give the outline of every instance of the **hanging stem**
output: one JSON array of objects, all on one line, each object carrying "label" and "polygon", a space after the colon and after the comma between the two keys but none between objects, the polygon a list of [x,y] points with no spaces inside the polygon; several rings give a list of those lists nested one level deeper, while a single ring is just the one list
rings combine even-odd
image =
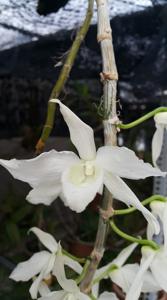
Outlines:
[{"label": "hanging stem", "polygon": [[82,281],[85,276],[87,269],[89,265],[89,261],[88,259],[85,263],[85,264],[81,273],[76,280],[77,285],[78,284]]},{"label": "hanging stem", "polygon": [[[84,22],[77,34],[64,64],[62,68],[59,76],[54,86],[50,96],[49,100],[53,98],[58,98],[68,78],[76,57],[81,44],[85,37],[89,28],[91,20],[93,14],[93,10],[94,0],[89,0],[88,8]],[[36,152],[40,154],[43,150],[46,142],[51,132],[53,127],[55,114],[56,104],[54,103],[48,102],[48,108],[46,121],[40,138],[36,146]]]},{"label": "hanging stem", "polygon": [[118,228],[114,222],[115,221],[110,221],[110,225],[114,232],[116,233],[123,238],[133,243],[137,243],[143,246],[148,246],[156,250],[160,249],[159,248],[159,245],[153,241],[145,239],[141,239],[133,237],[125,233]]},{"label": "hanging stem", "polygon": [[163,112],[167,112],[167,107],[159,107],[157,108],[136,120],[130,123],[126,124],[117,124],[117,128],[118,127],[121,129],[129,129],[134,127],[149,119],[154,116],[158,113]]},{"label": "hanging stem", "polygon": [[63,249],[62,248],[62,253],[72,259],[80,263],[84,263],[88,261],[87,260],[86,258],[80,258],[75,256],[71,254],[67,251]]},{"label": "hanging stem", "polygon": [[[116,126],[111,124],[108,120],[112,118],[116,117],[116,96],[118,75],[116,66],[114,53],[112,39],[112,33],[110,25],[110,21],[109,17],[108,10],[107,0],[96,0],[97,4],[98,22],[98,32],[97,39],[100,44],[101,48],[103,66],[103,70],[101,74],[100,74],[103,85],[103,93],[104,109],[107,113],[107,120],[105,119],[103,123],[104,129],[104,135],[105,145],[116,145],[117,141],[116,134]],[[105,248],[105,242],[108,229],[108,224],[103,218],[100,214],[98,227],[95,241],[94,248],[91,254],[91,260],[84,278],[80,286],[81,291],[88,294],[90,292],[94,275],[99,264],[103,256]],[[110,210],[112,207],[112,196],[107,189],[105,189],[102,207],[103,210]]]},{"label": "hanging stem", "polygon": [[[154,195],[152,196],[148,198],[147,198],[141,202],[144,206],[149,204],[150,203],[154,201],[158,201],[165,202],[167,201],[167,198],[163,196],[159,195]],[[113,211],[113,215],[125,215],[131,213],[132,213],[137,210],[135,207],[131,207],[131,208],[116,210]]]},{"label": "hanging stem", "polygon": [[93,280],[93,284],[92,285],[96,284],[106,277],[108,277],[109,274],[113,271],[117,269],[118,269],[117,265],[113,264],[111,265],[100,275]]}]

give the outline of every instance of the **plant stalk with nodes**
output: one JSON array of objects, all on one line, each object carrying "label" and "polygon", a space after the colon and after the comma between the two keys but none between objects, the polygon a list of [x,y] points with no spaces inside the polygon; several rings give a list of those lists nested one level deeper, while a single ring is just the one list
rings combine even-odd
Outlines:
[{"label": "plant stalk with nodes", "polygon": [[[27,281],[32,279],[32,283],[29,291],[32,299],[45,300],[90,300],[119,300],[114,293],[104,292],[99,296],[99,285],[101,280],[108,278],[123,289],[126,300],[138,300],[141,292],[167,291],[167,198],[161,195],[154,195],[140,202],[138,198],[121,178],[135,179],[143,179],[150,176],[166,176],[166,173],[139,159],[131,149],[117,146],[117,129],[129,129],[136,126],[154,116],[156,128],[152,143],[153,161],[155,166],[161,150],[164,131],[167,129],[167,107],[161,107],[128,124],[122,124],[117,117],[116,106],[117,84],[118,76],[113,47],[107,0],[97,0],[98,28],[97,39],[101,47],[103,69],[100,75],[103,86],[103,95],[100,109],[103,117],[104,139],[104,145],[96,151],[93,129],[85,123],[57,98],[61,91],[68,77],[81,43],[89,27],[93,9],[94,0],[89,0],[87,14],[84,22],[76,37],[55,85],[49,101],[47,119],[40,139],[37,145],[37,152],[41,152],[53,126],[56,104],[60,106],[60,111],[69,130],[72,143],[78,151],[78,155],[71,151],[50,151],[28,160],[20,160],[14,159],[8,160],[0,159],[0,164],[4,167],[17,179],[29,183],[32,188],[26,198],[30,203],[49,205],[59,197],[67,207],[78,213],[82,212],[95,197],[97,193],[102,193],[104,187],[103,199],[99,215],[99,221],[93,250],[89,257],[79,258],[69,253],[49,234],[33,226],[30,231],[34,233],[46,249],[36,253],[28,260],[18,264],[9,277],[16,281]],[[147,229],[147,238],[135,237],[124,232],[117,226],[114,219],[117,217],[135,212],[135,210],[139,210],[148,222]],[[124,248],[113,261],[106,265],[98,268],[105,251],[105,242],[109,229],[131,244]],[[141,253],[142,257],[140,263],[132,264],[124,264],[135,249],[137,245],[141,245]],[[126,209],[114,210],[113,205],[113,198],[123,202],[130,207]],[[163,244],[159,245],[153,240],[153,236],[158,234],[160,229],[160,221],[164,238]],[[52,277],[56,277],[57,281],[61,288],[57,291],[51,290],[48,282],[52,281]],[[71,269],[74,275],[70,279],[66,277],[65,266]],[[144,206],[150,205],[152,213]]]},{"label": "plant stalk with nodes", "polygon": [[[103,86],[103,106],[105,119],[103,120],[104,134],[104,145],[117,145],[117,131],[116,126],[108,121],[117,117],[116,106],[117,85],[118,75],[115,59],[112,38],[112,33],[109,16],[108,9],[108,5],[107,0],[97,0],[96,3],[97,3],[98,27],[97,40],[100,44],[101,48],[102,59],[103,69],[100,75]],[[108,225],[102,214],[100,214],[99,221],[95,243],[94,248],[91,254],[91,260],[84,278],[80,286],[82,291],[89,292],[91,288],[91,283],[97,268],[103,255],[105,248],[105,242],[108,229]],[[106,211],[111,211],[112,207],[113,199],[111,193],[105,188],[103,201],[102,204],[102,209]]]}]

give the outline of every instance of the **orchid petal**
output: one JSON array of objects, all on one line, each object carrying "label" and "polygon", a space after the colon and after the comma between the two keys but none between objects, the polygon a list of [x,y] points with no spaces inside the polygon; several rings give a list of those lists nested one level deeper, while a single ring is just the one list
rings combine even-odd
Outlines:
[{"label": "orchid petal", "polygon": [[38,277],[36,278],[31,286],[29,291],[31,295],[32,299],[36,299],[37,297],[38,292],[40,292],[41,288],[41,284],[42,280],[48,278],[49,275],[50,277],[50,273],[53,269],[55,261],[55,256],[56,255],[52,254],[49,259],[47,263],[46,263]]},{"label": "orchid petal", "polygon": [[[165,203],[160,201],[154,201],[150,203],[151,211],[155,217],[158,217],[162,223],[165,221],[164,218],[165,207]],[[148,224],[147,229],[147,237],[150,241],[153,237],[154,232],[153,232],[151,224]],[[164,230],[166,230],[165,227]]]},{"label": "orchid petal", "polygon": [[157,113],[154,117],[155,122],[156,130],[153,137],[152,142],[152,158],[154,165],[158,165],[156,163],[158,158],[160,155],[162,147],[163,141],[164,129],[166,128],[167,124],[167,112],[159,112],[161,113]]},{"label": "orchid petal", "polygon": [[40,285],[42,281],[44,278],[44,271],[42,270],[40,274],[38,276],[33,282],[29,290],[30,294],[32,299],[36,299],[38,294],[39,288],[40,290]]},{"label": "orchid petal", "polygon": [[138,245],[137,243],[133,243],[131,244],[122,250],[119,254],[112,262],[112,264],[114,264],[119,267],[123,267],[122,266],[126,261],[132,253],[134,250]]},{"label": "orchid petal", "polygon": [[53,237],[53,236],[47,233],[36,227],[33,227],[29,230],[35,234],[43,245],[52,252],[57,252],[58,248],[58,244],[54,238]]},{"label": "orchid petal", "polygon": [[81,158],[85,160],[92,160],[95,158],[96,154],[96,149],[94,139],[94,134],[92,128],[78,118],[68,107],[63,104],[57,99],[53,99],[52,102],[55,102],[59,104],[60,108],[60,110],[67,125],[69,129],[70,133],[70,137],[73,144],[74,144],[78,151]]},{"label": "orchid petal", "polygon": [[46,296],[50,293],[50,289],[49,289],[47,284],[43,281],[42,281],[39,286],[39,289],[38,290],[40,295],[42,296]]},{"label": "orchid petal", "polygon": [[163,221],[164,212],[165,206],[165,202],[159,201],[152,201],[150,204],[151,210],[154,215],[160,218],[161,221]]},{"label": "orchid petal", "polygon": [[139,297],[142,290],[142,288],[144,281],[144,276],[146,272],[150,266],[152,262],[154,257],[155,257],[156,251],[155,251],[148,247],[143,247],[142,250],[143,254],[140,267],[139,266],[139,270],[126,296],[125,300],[137,300]]},{"label": "orchid petal", "polygon": [[144,280],[142,288],[142,292],[147,293],[151,293],[156,292],[161,290],[161,288],[157,281],[155,279],[150,271],[147,271],[144,276]]},{"label": "orchid petal", "polygon": [[88,176],[84,178],[85,175],[81,172],[79,173],[78,171],[77,175],[78,177],[78,181],[81,181],[81,183],[76,184],[70,181],[70,170],[67,170],[63,172],[62,177],[62,184],[63,196],[64,196],[62,200],[66,200],[64,204],[70,207],[70,208],[78,213],[83,211],[87,206],[93,200],[100,188],[102,184],[103,180],[103,172],[100,170],[95,170],[95,174],[92,176]]},{"label": "orchid petal", "polygon": [[64,265],[64,260],[63,256],[61,252],[61,247],[59,244],[59,248],[58,253],[55,260],[55,266],[54,264],[53,274],[56,276],[57,280],[62,288],[67,291],[71,293],[74,293],[79,291],[79,289],[75,281],[71,279],[67,279],[65,274]]},{"label": "orchid petal", "polygon": [[107,292],[102,293],[99,297],[98,300],[118,300],[117,296],[113,293]]},{"label": "orchid petal", "polygon": [[158,158],[159,158],[161,151],[163,143],[164,130],[164,126],[160,125],[156,125],[156,127],[157,127],[152,140],[152,160],[154,165],[157,166],[157,162],[156,164]]},{"label": "orchid petal", "polygon": [[164,212],[163,220],[162,221],[163,225],[164,237],[164,247],[167,251],[167,203],[165,203]]},{"label": "orchid petal", "polygon": [[155,217],[152,215],[150,211],[143,206],[136,196],[131,190],[125,183],[123,180],[122,180],[117,176],[113,175],[110,173],[105,173],[104,179],[104,183],[113,196],[117,199],[123,202],[128,205],[131,205],[140,211],[144,216],[148,222],[149,223],[151,224],[151,227],[155,234],[158,234],[160,229],[159,224]]},{"label": "orchid petal", "polygon": [[158,113],[154,116],[155,123],[159,125],[167,125],[167,110],[166,112],[162,112]]},{"label": "orchid petal", "polygon": [[50,182],[51,178],[55,180],[60,178],[60,174],[68,167],[77,162],[79,158],[72,152],[67,151],[59,152],[54,150],[50,151],[42,154],[32,159],[24,160],[19,160],[15,159],[7,160],[0,159],[0,164],[8,170],[14,178],[21,180],[28,183],[33,187],[39,186],[39,183],[45,179],[45,182]]},{"label": "orchid petal", "polygon": [[75,261],[71,258],[65,255],[63,255],[64,265],[66,265],[72,269],[77,273],[79,274],[81,273],[83,269],[81,265],[76,261]]},{"label": "orchid petal", "polygon": [[167,256],[166,249],[161,248],[163,249],[159,250],[158,250],[157,254],[151,264],[150,268],[152,272],[154,277],[161,288],[167,292],[167,260]]},{"label": "orchid petal", "polygon": [[138,272],[139,266],[138,264],[127,264],[115,270],[110,273],[110,277],[112,281],[122,288],[122,290],[126,293],[128,292],[137,272]]},{"label": "orchid petal", "polygon": [[[111,272],[110,277],[112,281],[122,288],[125,293],[127,293],[129,290],[135,277],[139,270],[139,266],[136,262],[136,264],[128,264],[118,269]],[[160,288],[160,287],[149,270],[144,275],[143,280],[143,284],[141,290],[141,291],[146,293],[149,292],[156,292],[161,289]]]},{"label": "orchid petal", "polygon": [[41,272],[42,269],[49,259],[50,257],[50,253],[46,251],[43,251],[36,253],[28,260],[24,262],[18,264],[12,273],[11,272],[10,279],[17,281],[27,281],[32,278],[36,275]]},{"label": "orchid petal", "polygon": [[58,300],[62,300],[65,299],[66,294],[67,295],[66,291],[61,290],[61,291],[52,292],[45,296],[45,295],[42,297],[38,298],[38,300],[56,300],[54,299]]},{"label": "orchid petal", "polygon": [[99,292],[99,287],[100,283],[99,282],[95,284],[92,286],[92,294],[96,297],[94,298],[98,298]]},{"label": "orchid petal", "polygon": [[124,178],[135,179],[142,179],[151,176],[164,176],[167,174],[164,172],[162,172],[157,168],[152,167],[149,163],[144,163],[144,161],[138,158],[133,151],[125,147],[111,146],[103,146],[98,149],[97,154],[97,158],[96,160],[99,165],[108,171],[113,173],[114,174]]},{"label": "orchid petal", "polygon": [[[95,274],[95,279],[94,277],[95,281],[97,277],[101,276],[102,273],[106,271],[109,267],[113,265],[114,266],[115,264],[118,268],[119,269],[126,261],[137,246],[137,244],[136,243],[132,243],[132,244],[128,246],[120,252],[116,258],[110,263],[104,266],[97,270]],[[112,271],[111,271],[110,275],[111,274],[116,271],[117,271],[117,269]]]},{"label": "orchid petal", "polygon": [[79,292],[77,296],[76,295],[76,299],[74,296],[74,299],[79,300],[90,300],[90,297],[87,295],[81,292]]},{"label": "orchid petal", "polygon": [[26,196],[26,200],[33,204],[37,204],[41,203],[45,205],[49,205],[58,197],[61,192],[61,185],[60,181],[58,182],[55,181],[57,180],[52,180],[52,181],[48,183],[44,181],[45,182],[42,182],[37,186],[29,192],[30,193]]}]

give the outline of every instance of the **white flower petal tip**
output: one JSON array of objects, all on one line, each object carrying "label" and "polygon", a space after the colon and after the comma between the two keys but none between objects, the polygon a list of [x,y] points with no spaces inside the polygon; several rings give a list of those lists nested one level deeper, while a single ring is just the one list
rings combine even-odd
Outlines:
[{"label": "white flower petal tip", "polygon": [[152,160],[154,165],[157,166],[157,159],[159,158],[161,151],[163,143],[164,129],[167,128],[167,112],[163,112],[156,114],[154,117],[156,128],[156,130],[153,137],[152,142]]},{"label": "white flower petal tip", "polygon": [[97,152],[97,156],[96,160],[99,165],[107,171],[112,173],[114,175],[125,178],[132,179],[143,179],[147,177],[154,176],[165,176],[165,173],[160,171],[159,169],[154,167],[150,164],[149,163],[145,163],[142,159],[139,159],[133,151],[125,147],[111,146],[104,146],[99,148]]},{"label": "white flower petal tip", "polygon": [[28,260],[18,264],[11,274],[9,278],[14,280],[17,281],[27,281],[29,280],[41,272],[41,271],[44,266],[48,261],[50,257],[50,253],[46,251],[42,251],[37,253],[36,253]]},{"label": "white flower petal tip", "polygon": [[161,113],[157,113],[154,117],[155,122],[158,124],[163,125],[167,125],[167,112],[159,112]]},{"label": "white flower petal tip", "polygon": [[85,123],[74,113],[58,99],[56,99],[52,102],[58,103],[60,107],[60,111],[69,129],[70,133],[70,137],[72,142],[78,151],[81,158],[85,160],[91,160],[95,159],[96,155],[96,149],[94,139],[94,133],[92,128]]},{"label": "white flower petal tip", "polygon": [[29,231],[29,232],[33,232],[38,238],[44,246],[52,252],[56,253],[58,250],[58,244],[54,238],[53,237],[53,236],[47,233],[36,227],[32,227]]},{"label": "white flower petal tip", "polygon": [[122,250],[118,255],[112,262],[112,264],[117,265],[117,267],[122,267],[122,266],[126,261],[138,245],[137,243],[133,243],[131,244]]},{"label": "white flower petal tip", "polygon": [[148,211],[149,213],[147,214],[146,212],[145,217],[146,218],[150,226],[150,234],[151,236],[155,235],[153,234],[158,235],[160,231],[160,225],[158,221],[154,215]]}]

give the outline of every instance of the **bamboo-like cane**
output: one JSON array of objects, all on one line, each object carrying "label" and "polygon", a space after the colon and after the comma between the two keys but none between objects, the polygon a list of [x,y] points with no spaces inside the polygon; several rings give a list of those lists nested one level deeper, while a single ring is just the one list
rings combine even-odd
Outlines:
[{"label": "bamboo-like cane", "polygon": [[[77,34],[69,52],[65,62],[62,68],[59,76],[54,86],[50,96],[49,100],[53,98],[58,98],[68,78],[73,65],[77,54],[81,44],[85,37],[89,28],[93,12],[93,8],[94,0],[89,0],[88,8],[84,22]],[[48,102],[48,108],[46,120],[41,136],[36,146],[36,151],[38,154],[42,152],[44,148],[46,142],[52,130],[54,122],[54,118],[55,114],[56,104],[51,102]]]},{"label": "bamboo-like cane", "polygon": [[[108,11],[108,5],[107,0],[96,0],[97,4],[98,22],[98,32],[97,39],[101,46],[102,59],[103,65],[103,70],[101,74],[101,79],[103,83],[103,94],[104,108],[107,113],[107,119],[103,120],[105,145],[116,145],[117,141],[116,134],[116,127],[113,123],[117,116],[116,111],[116,96],[118,75],[116,66],[114,53],[112,39],[112,33],[110,25],[110,21]],[[98,228],[94,248],[91,254],[91,260],[86,272],[83,280],[80,285],[81,291],[88,294],[91,290],[91,283],[97,268],[102,257],[105,249],[105,241],[107,233],[108,226],[104,219],[102,213],[99,218]],[[105,213],[109,215],[112,210],[112,196],[107,189],[105,189],[102,207]]]}]

